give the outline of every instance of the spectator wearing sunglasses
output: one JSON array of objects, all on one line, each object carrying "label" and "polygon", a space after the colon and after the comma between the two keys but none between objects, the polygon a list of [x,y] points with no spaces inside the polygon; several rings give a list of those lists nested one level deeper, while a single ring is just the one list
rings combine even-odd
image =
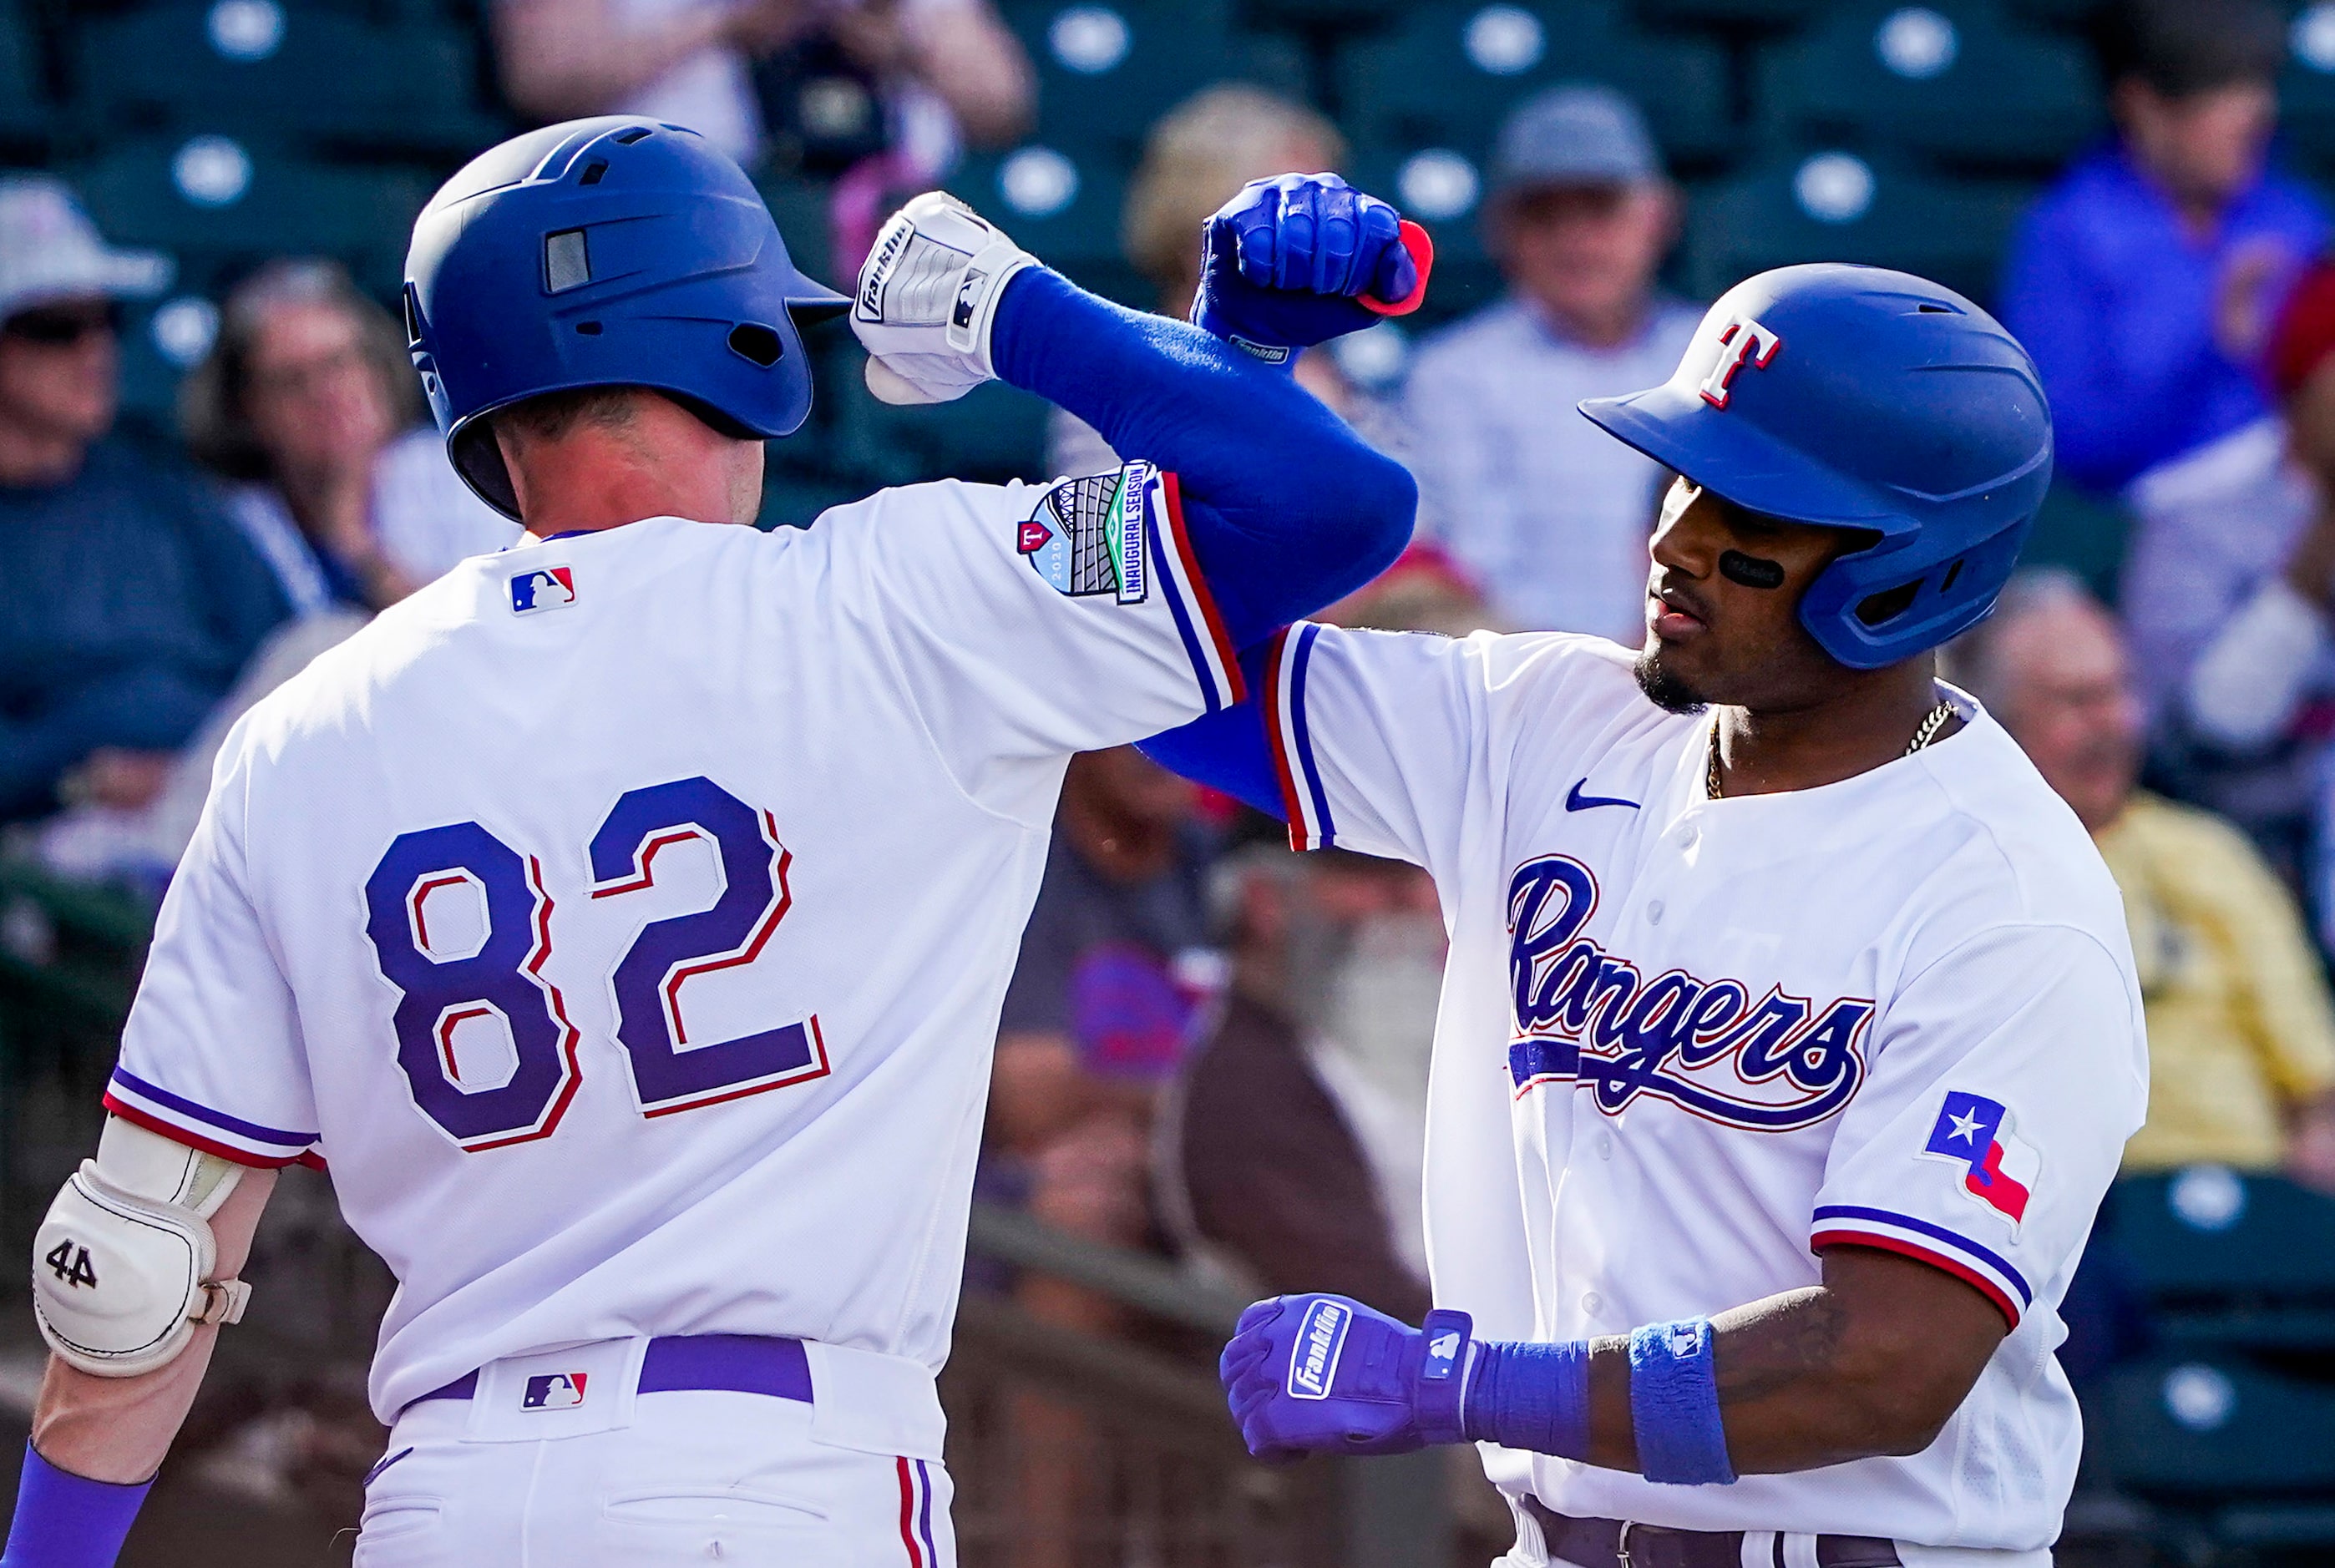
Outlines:
[{"label": "spectator wearing sunglasses", "polygon": [[234,523],[192,477],[164,468],[111,434],[119,395],[119,302],[152,295],[168,279],[165,258],[109,247],[63,185],[44,176],[0,178],[0,821],[44,816],[68,797],[130,808],[145,805],[161,789],[172,752],[189,738],[288,605],[273,576]]}]

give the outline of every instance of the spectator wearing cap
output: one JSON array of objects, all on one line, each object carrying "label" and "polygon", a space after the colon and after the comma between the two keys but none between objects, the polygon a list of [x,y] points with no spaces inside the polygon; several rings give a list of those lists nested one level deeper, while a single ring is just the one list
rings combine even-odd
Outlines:
[{"label": "spectator wearing cap", "polygon": [[[2306,186],[2267,167],[2287,30],[2283,8],[2270,0],[2124,0],[2109,15],[2101,36],[2117,128],[2112,140],[2082,159],[2027,214],[2009,258],[2001,314],[2037,360],[2053,408],[2059,473],[2098,494],[2118,493],[2176,463],[2192,465],[2166,502],[2191,507],[2261,485],[2277,460],[2277,438],[2261,432],[2271,410],[2253,370],[2282,288],[2328,237],[2326,211]],[[2145,512],[2156,503],[2143,493],[2131,498]]]},{"label": "spectator wearing cap", "polygon": [[1487,241],[1509,288],[1506,299],[1427,341],[1417,356],[1406,399],[1410,457],[1421,489],[1420,525],[1487,587],[1496,614],[1514,627],[1594,633],[1635,645],[1642,641],[1648,541],[1664,476],[1651,460],[1604,437],[1575,411],[1581,400],[1633,392],[1670,378],[1701,313],[1657,291],[1654,276],[1678,230],[1678,202],[1638,108],[1603,86],[1565,86],[1527,100],[1505,124],[1496,147],[1486,218]]},{"label": "spectator wearing cap", "polygon": [[332,262],[284,259],[266,266],[228,295],[212,351],[181,387],[179,421],[190,455],[229,484],[229,508],[274,569],[297,613],[309,616],[338,605],[372,612],[384,607],[468,557],[499,550],[516,541],[517,528],[474,496],[453,469],[435,428],[423,428],[421,392],[398,325]]},{"label": "spectator wearing cap", "polygon": [[109,248],[63,183],[41,175],[0,179],[0,819],[44,816],[66,793],[125,807],[144,806],[162,786],[171,753],[194,731],[288,605],[265,564],[204,487],[110,436],[118,401],[117,301],[155,294],[168,278],[162,258]]},{"label": "spectator wearing cap", "polygon": [[1991,617],[1946,649],[1944,673],[1986,704],[2088,831],[2122,891],[2146,1016],[2151,1065],[2147,1121],[2125,1149],[2127,1172],[2157,1171],[2204,1162],[2286,1175],[2335,1191],[2335,1010],[2294,899],[2243,836],[2213,814],[2137,789],[2141,715],[2115,623],[2078,578],[2061,569],[2031,567],[2013,576]]},{"label": "spectator wearing cap", "polygon": [[2128,553],[2121,605],[2154,738],[2153,769],[2169,789],[2239,823],[2295,887],[2306,886],[2329,733],[2335,732],[2335,266],[2320,262],[2305,270],[2276,319],[2264,359],[2264,381],[2282,416],[2223,444],[2224,456],[2254,447],[2259,480],[2240,492],[2195,482],[2211,469],[2191,464],[2143,485],[2150,499]]}]

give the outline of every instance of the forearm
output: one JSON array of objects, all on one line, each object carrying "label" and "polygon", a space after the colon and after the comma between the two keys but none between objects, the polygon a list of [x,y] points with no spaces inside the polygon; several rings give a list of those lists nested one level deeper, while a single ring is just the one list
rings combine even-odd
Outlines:
[{"label": "forearm", "polygon": [[33,1420],[32,1444],[53,1466],[80,1476],[117,1484],[139,1484],[153,1478],[191,1407],[216,1343],[217,1327],[199,1328],[189,1348],[167,1366],[136,1378],[102,1378],[79,1370],[51,1356],[45,1371]]},{"label": "forearm", "polygon": [[993,335],[995,367],[1003,379],[1047,399],[1093,425],[1115,450],[1177,473],[1191,541],[1235,644],[1244,646],[1359,587],[1392,562],[1409,538],[1417,493],[1406,469],[1364,445],[1335,415],[1285,376],[1189,324],[1131,312],[1084,293],[1056,274],[1032,267],[1012,280],[999,305]]},{"label": "forearm", "polygon": [[[1739,1475],[1796,1472],[1884,1454],[1919,1450],[1928,1439],[1910,1446],[1904,1421],[1888,1408],[1887,1389],[1874,1389],[1841,1364],[1845,1319],[1838,1303],[1819,1287],[1783,1293],[1714,1318],[1719,1402],[1730,1464]],[[1590,1383],[1591,1440],[1586,1463],[1635,1473],[1640,1465],[1632,1405],[1628,1340],[1616,1335],[1592,1341]]]},{"label": "forearm", "polygon": [[[1713,1317],[1711,1368],[1727,1463],[1736,1475],[1797,1472],[1870,1457],[1916,1454],[1930,1444],[1967,1396],[2005,1329],[1978,1292],[1927,1265],[1861,1248],[1827,1253],[1827,1284],[1781,1292]],[[1560,1347],[1526,1346],[1520,1357],[1495,1345],[1494,1378],[1469,1384],[1468,1434],[1619,1470],[1642,1472],[1643,1401],[1635,1399],[1629,1340],[1613,1336],[1588,1342],[1585,1408],[1575,1421],[1563,1418],[1571,1400],[1560,1382],[1568,1363]],[[1859,1254],[1848,1266],[1838,1264],[1846,1252]]]},{"label": "forearm", "polygon": [[[82,1371],[51,1356],[32,1420],[33,1444],[52,1465],[75,1475],[121,1485],[151,1479],[187,1416],[208,1367],[219,1329],[215,1324],[198,1327],[186,1349],[163,1366],[133,1378],[106,1378]],[[247,1169],[210,1223],[217,1253],[211,1278],[234,1279],[247,1260],[252,1236],[277,1176],[271,1170]]]}]

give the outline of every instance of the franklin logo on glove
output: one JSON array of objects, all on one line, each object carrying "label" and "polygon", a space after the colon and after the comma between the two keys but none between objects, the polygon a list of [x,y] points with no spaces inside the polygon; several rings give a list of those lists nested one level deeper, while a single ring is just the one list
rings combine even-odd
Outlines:
[{"label": "franklin logo on glove", "polygon": [[1328,1399],[1336,1372],[1338,1360],[1352,1321],[1352,1312],[1336,1300],[1318,1299],[1310,1307],[1293,1348],[1287,1388],[1291,1397],[1318,1400]]}]

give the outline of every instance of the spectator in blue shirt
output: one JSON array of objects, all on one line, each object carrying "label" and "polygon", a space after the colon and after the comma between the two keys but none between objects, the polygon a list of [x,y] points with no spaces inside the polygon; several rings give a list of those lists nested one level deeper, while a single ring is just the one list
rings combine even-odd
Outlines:
[{"label": "spectator in blue shirt", "polygon": [[2001,304],[2004,319],[2038,361],[2054,410],[2059,471],[2095,492],[2118,492],[2146,470],[2198,450],[2272,413],[2253,367],[2285,285],[2327,240],[2327,214],[2306,186],[2266,168],[2285,39],[2284,14],[2272,0],[2124,0],[2103,34],[2117,133],[2112,142],[2081,160],[2030,211],[2012,248]]},{"label": "spectator in blue shirt", "polygon": [[62,184],[43,176],[0,179],[0,821],[47,814],[64,794],[128,809],[148,805],[165,782],[172,751],[189,739],[287,605],[270,572],[207,490],[109,436],[118,397],[117,300],[157,290],[167,274],[161,259],[108,248]]}]

